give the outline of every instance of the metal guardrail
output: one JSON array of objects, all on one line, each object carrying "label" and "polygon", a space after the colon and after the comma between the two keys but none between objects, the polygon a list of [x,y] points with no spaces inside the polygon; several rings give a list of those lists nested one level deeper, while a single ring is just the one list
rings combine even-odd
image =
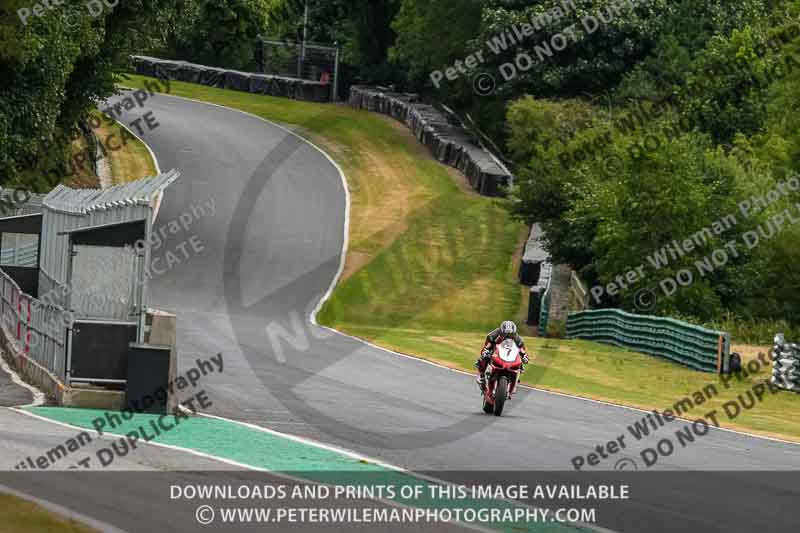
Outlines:
[{"label": "metal guardrail", "polygon": [[544,293],[541,302],[539,324],[538,328],[539,336],[546,338],[549,319],[551,294],[550,286],[549,283]]},{"label": "metal guardrail", "polygon": [[548,262],[544,262],[541,266],[540,276],[538,286],[544,285],[544,290],[540,302],[540,306],[538,330],[539,336],[544,337],[547,335],[547,331],[549,320],[551,300],[551,290],[553,279],[553,272],[554,266]]},{"label": "metal guardrail", "polygon": [[570,285],[573,297],[574,297],[574,305],[578,307],[578,311],[582,311],[587,309],[590,307],[589,302],[589,296],[587,291],[580,279],[574,271],[571,271],[570,280]]},{"label": "metal guardrail", "polygon": [[581,338],[619,346],[652,355],[660,356],[701,371],[722,373],[728,371],[728,363],[730,351],[730,337],[728,333],[708,329],[670,318],[631,314],[617,309],[598,309],[569,314],[566,327],[567,338]]},{"label": "metal guardrail", "polygon": [[62,380],[65,380],[66,366],[66,347],[67,327],[71,322],[71,314],[60,307],[47,304],[23,292],[14,280],[0,269],[0,310],[4,324],[21,351]]}]

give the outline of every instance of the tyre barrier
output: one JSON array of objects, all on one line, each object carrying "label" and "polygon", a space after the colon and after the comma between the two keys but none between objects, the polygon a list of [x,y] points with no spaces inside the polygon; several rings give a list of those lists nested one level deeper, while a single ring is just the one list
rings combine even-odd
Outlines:
[{"label": "tyre barrier", "polygon": [[786,342],[783,334],[779,334],[775,336],[774,344],[770,354],[773,364],[771,382],[776,386],[782,389],[795,392],[800,392],[800,346],[792,342]]},{"label": "tyre barrier", "polygon": [[569,314],[567,321],[566,332],[568,338],[581,338],[614,345],[652,355],[660,356],[701,371],[727,373],[731,371],[730,337],[728,333],[712,330],[670,318],[632,314],[616,309],[598,309]]},{"label": "tyre barrier", "polygon": [[355,108],[384,114],[406,124],[420,143],[426,146],[437,160],[457,169],[467,177],[471,187],[482,195],[491,196],[503,196],[505,187],[511,185],[512,177],[505,167],[494,158],[492,154],[473,141],[461,127],[450,123],[445,115],[434,107],[420,102],[416,94],[391,92],[372,87],[353,85],[350,90],[349,104]]},{"label": "tyre barrier", "polygon": [[331,83],[318,82],[294,78],[230,70],[190,63],[185,61],[167,60],[146,56],[132,56],[131,61],[135,72],[140,75],[199,84],[213,87],[314,102],[329,102],[331,98]]}]

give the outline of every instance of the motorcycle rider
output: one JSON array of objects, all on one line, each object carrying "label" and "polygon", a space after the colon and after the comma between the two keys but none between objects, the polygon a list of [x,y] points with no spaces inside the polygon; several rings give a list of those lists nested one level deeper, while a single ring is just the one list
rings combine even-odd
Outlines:
[{"label": "motorcycle rider", "polygon": [[521,337],[517,332],[517,325],[512,321],[503,321],[498,328],[492,331],[487,335],[485,344],[475,365],[478,370],[478,375],[476,381],[479,385],[482,392],[485,387],[485,369],[497,345],[502,343],[506,339],[511,338],[520,350],[520,355],[524,364],[528,363],[529,359],[524,342]]}]

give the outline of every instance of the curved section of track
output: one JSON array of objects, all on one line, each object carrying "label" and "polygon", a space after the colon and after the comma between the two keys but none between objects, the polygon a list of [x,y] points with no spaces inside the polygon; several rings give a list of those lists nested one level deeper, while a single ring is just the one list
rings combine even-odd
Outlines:
[{"label": "curved section of track", "polygon": [[[168,96],[154,96],[146,107],[123,117],[126,123],[151,110],[160,126],[142,136],[156,154],[162,169],[179,168],[183,177],[167,191],[159,213],[158,269],[150,285],[150,305],[178,313],[179,367],[193,367],[195,360],[223,351],[226,363],[225,373],[207,377],[207,390],[215,405],[211,413],[338,445],[416,471],[571,470],[571,459],[628,433],[626,428],[644,416],[643,412],[541,391],[529,391],[514,398],[502,419],[483,415],[472,377],[391,353],[308,323],[308,317],[335,277],[342,257],[347,196],[338,169],[320,152],[283,129],[252,116],[232,110]],[[800,469],[800,446],[714,429],[689,447],[659,461],[658,470],[767,470]],[[637,443],[628,441],[627,456],[637,458],[641,449],[653,446],[664,433],[674,434],[682,423],[676,422]],[[725,520],[731,526],[744,520],[732,510]],[[641,509],[657,522],[659,508]],[[756,486],[742,485],[742,494],[759,492]],[[708,496],[699,493],[680,497],[702,501]],[[608,459],[602,466],[613,470],[615,459]],[[706,521],[698,507],[697,524]],[[653,496],[658,502],[670,494]]]}]

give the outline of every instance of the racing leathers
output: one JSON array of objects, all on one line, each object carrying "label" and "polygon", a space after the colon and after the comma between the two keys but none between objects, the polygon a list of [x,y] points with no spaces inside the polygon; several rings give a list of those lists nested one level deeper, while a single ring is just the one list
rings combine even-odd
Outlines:
[{"label": "racing leathers", "polygon": [[479,384],[483,385],[484,379],[484,374],[487,365],[497,345],[502,343],[507,338],[511,338],[519,349],[523,363],[527,364],[529,360],[526,348],[523,340],[519,334],[515,333],[506,336],[497,328],[488,334],[479,358],[475,364],[478,370],[478,375],[477,380]]}]

